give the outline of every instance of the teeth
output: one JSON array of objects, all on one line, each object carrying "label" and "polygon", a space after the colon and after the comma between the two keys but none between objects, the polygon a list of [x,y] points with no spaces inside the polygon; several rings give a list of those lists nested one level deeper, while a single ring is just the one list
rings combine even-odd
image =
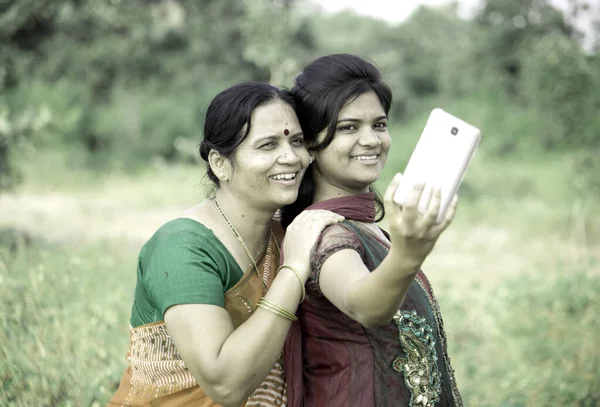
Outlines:
[{"label": "teeth", "polygon": [[352,157],[356,160],[373,160],[377,158],[377,155],[372,155],[370,156],[360,156]]},{"label": "teeth", "polygon": [[292,174],[280,174],[272,176],[271,178],[275,180],[284,180],[282,179],[288,180],[295,179],[296,174],[294,173],[290,173]]}]

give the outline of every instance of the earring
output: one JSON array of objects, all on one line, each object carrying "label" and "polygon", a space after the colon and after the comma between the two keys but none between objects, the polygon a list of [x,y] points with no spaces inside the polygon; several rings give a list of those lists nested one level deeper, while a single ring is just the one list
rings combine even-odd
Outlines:
[{"label": "earring", "polygon": [[313,160],[313,158],[310,154],[309,156],[309,165],[312,164]]}]

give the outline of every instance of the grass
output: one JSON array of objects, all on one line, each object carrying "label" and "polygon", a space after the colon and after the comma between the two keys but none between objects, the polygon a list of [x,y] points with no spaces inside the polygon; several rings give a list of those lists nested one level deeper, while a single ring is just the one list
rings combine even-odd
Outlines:
[{"label": "grass", "polygon": [[[534,149],[499,156],[502,142],[483,144],[465,178],[458,215],[423,266],[432,282],[443,313],[453,365],[467,406],[591,406],[600,404],[600,354],[595,334],[600,331],[600,322],[596,316],[600,303],[600,220],[596,196],[583,195],[571,186],[574,173],[571,155],[565,153],[541,154]],[[24,172],[26,182],[16,194],[0,196],[0,229],[12,227],[29,234],[30,239],[0,238],[0,406],[102,406],[115,390],[125,365],[128,336],[128,322],[134,286],[136,256],[141,245],[161,223],[204,197],[200,166],[154,164],[142,171],[128,174],[91,172],[70,168],[64,155],[37,152]],[[382,192],[395,171],[402,171],[422,127],[426,115],[392,128],[394,142],[386,170],[378,187]],[[487,109],[474,106],[471,116],[493,128],[494,122]],[[520,121],[506,131],[518,132],[531,123]],[[469,106],[458,103],[451,109],[457,114],[464,114]],[[523,116],[514,108],[502,114]],[[494,140],[494,131],[488,131],[488,140]]]},{"label": "grass", "polygon": [[597,349],[596,334],[600,328],[600,322],[594,315],[599,306],[600,270],[597,264],[589,263],[585,265],[568,265],[545,269],[530,270],[527,274],[508,279],[492,288],[476,290],[449,290],[444,299],[447,304],[446,315],[454,321],[450,327],[450,350],[463,392],[470,406],[592,406],[600,403],[600,391],[597,386],[600,375],[600,355]]},{"label": "grass", "polygon": [[5,248],[0,249],[0,365],[0,406],[81,406],[104,405],[109,394],[113,391],[123,369],[128,336],[127,322],[134,281],[135,254],[129,250],[122,250],[118,244],[97,244],[82,248],[70,247],[56,247],[50,244],[38,242],[29,247],[21,247],[11,252]]},{"label": "grass", "polygon": [[[11,252],[5,248],[0,253],[0,394],[0,406],[102,406],[115,389],[124,367],[128,335],[127,327],[134,284],[135,252],[119,242],[97,242],[83,247],[59,246],[37,241],[27,247],[22,246]],[[526,274],[501,278],[495,285],[478,282],[446,263],[442,272],[456,274],[456,278],[440,278],[439,268],[431,276],[443,312],[452,360],[467,406],[591,406],[600,401],[597,381],[600,376],[600,353],[597,348],[596,333],[600,331],[600,320],[595,316],[600,304],[600,268],[598,263],[561,264],[554,259],[554,267],[529,269]],[[486,265],[490,261],[502,262],[502,257],[481,256],[477,266],[483,274],[488,272]]]}]

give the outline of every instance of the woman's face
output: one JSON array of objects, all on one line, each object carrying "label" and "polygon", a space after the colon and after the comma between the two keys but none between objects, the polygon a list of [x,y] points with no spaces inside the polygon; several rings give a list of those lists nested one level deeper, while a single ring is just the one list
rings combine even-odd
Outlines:
[{"label": "woman's face", "polygon": [[296,115],[291,106],[284,102],[277,100],[256,108],[251,117],[251,126],[249,134],[232,155],[233,163],[229,185],[230,190],[238,197],[257,206],[272,209],[277,209],[296,200],[301,179],[308,164],[309,157],[304,142],[303,134]]},{"label": "woman's face", "polygon": [[[379,99],[374,91],[369,91],[352,100],[341,109],[337,119],[336,130],[332,141],[325,149],[315,153],[315,179],[319,189],[337,189],[336,195],[343,195],[354,194],[368,191],[368,187],[379,178],[386,161],[391,142],[387,126],[387,116]],[[323,130],[317,138],[318,144],[324,140],[327,130]]]}]

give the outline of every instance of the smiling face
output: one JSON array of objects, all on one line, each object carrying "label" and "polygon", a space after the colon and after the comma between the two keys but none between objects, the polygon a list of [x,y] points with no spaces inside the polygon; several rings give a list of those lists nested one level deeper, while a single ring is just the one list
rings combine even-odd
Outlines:
[{"label": "smiling face", "polygon": [[[314,174],[319,194],[325,197],[345,196],[369,191],[368,187],[379,178],[386,161],[390,147],[391,141],[387,126],[387,117],[379,99],[374,91],[369,91],[352,100],[341,109],[337,119],[336,129],[332,142],[324,149],[315,153]],[[317,138],[318,143],[323,141],[327,133],[324,129]]]},{"label": "smiling face", "polygon": [[239,145],[230,159],[228,167],[229,181],[221,186],[229,188],[231,193],[253,205],[271,209],[277,209],[296,200],[301,179],[309,161],[308,153],[305,147],[302,131],[295,113],[291,106],[279,99],[256,108],[252,114],[250,131],[244,141]]}]

